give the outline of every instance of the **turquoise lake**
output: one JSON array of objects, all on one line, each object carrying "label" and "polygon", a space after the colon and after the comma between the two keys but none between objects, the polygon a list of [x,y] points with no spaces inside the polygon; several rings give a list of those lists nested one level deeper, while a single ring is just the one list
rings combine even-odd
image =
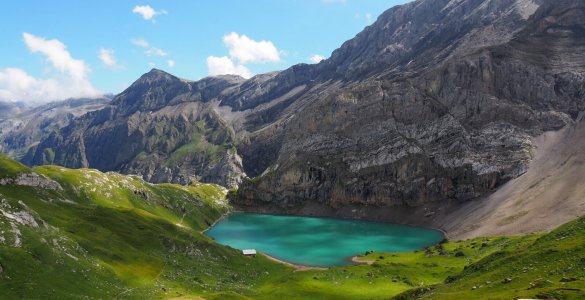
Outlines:
[{"label": "turquoise lake", "polygon": [[341,219],[267,215],[243,213],[231,213],[205,233],[220,243],[238,249],[254,249],[279,259],[292,263],[310,266],[340,266],[352,264],[350,258],[370,250],[388,252],[401,252],[417,250],[441,241],[445,237],[439,230],[385,223]]}]

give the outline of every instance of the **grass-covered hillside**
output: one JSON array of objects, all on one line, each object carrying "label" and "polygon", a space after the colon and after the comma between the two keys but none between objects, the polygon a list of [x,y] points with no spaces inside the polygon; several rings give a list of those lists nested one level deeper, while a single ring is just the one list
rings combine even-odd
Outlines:
[{"label": "grass-covered hillside", "polygon": [[[216,185],[194,184],[189,186],[169,185],[151,185],[138,178],[86,169],[72,170],[54,166],[43,166],[33,171],[59,183],[61,188],[51,189],[13,184],[0,186],[0,299],[107,298],[170,298],[185,295],[221,295],[222,291],[244,293],[273,274],[290,271],[285,267],[260,257],[253,259],[241,256],[238,251],[218,245],[200,233],[229,209],[225,200],[226,190]],[[0,155],[2,176],[17,178],[20,172],[31,172],[26,168]]]},{"label": "grass-covered hillside", "polygon": [[0,154],[0,179],[13,177],[19,174],[28,173],[30,172],[30,169],[23,165],[5,156]]},{"label": "grass-covered hillside", "polygon": [[199,184],[184,186],[166,184],[153,185],[135,177],[86,169],[72,170],[54,166],[47,166],[30,169],[0,155],[0,298],[5,299],[105,299],[115,298],[156,299],[391,299],[504,299],[529,298],[556,299],[582,299],[585,294],[585,218],[571,222],[548,234],[517,237],[491,237],[458,242],[447,242],[411,253],[372,253],[360,258],[368,264],[318,270],[298,271],[260,256],[253,258],[242,256],[239,251],[217,244],[201,232],[230,209],[225,199],[226,189],[215,185]]},{"label": "grass-covered hillside", "polygon": [[567,224],[548,234],[511,237],[501,237],[481,238],[458,242],[447,242],[419,251],[407,253],[372,253],[360,258],[365,261],[369,261],[372,265],[366,265],[332,268],[326,271],[313,271],[292,273],[259,289],[258,299],[405,299],[518,299],[522,298],[535,299],[585,299],[585,216]]},{"label": "grass-covered hillside", "polygon": [[459,274],[448,278],[445,283],[431,287],[408,292],[402,295],[399,299],[516,299],[520,298],[539,299],[585,299],[585,216],[538,238],[532,243],[518,247],[511,244],[471,265]]}]

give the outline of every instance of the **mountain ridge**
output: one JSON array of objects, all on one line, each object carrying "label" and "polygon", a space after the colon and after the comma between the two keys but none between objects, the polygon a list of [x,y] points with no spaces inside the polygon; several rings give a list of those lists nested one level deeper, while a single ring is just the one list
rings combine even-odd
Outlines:
[{"label": "mountain ridge", "polygon": [[[582,29],[583,3],[567,1],[497,0],[420,0],[390,9],[353,39],[346,42],[325,61],[314,65],[299,64],[282,71],[259,75],[247,80],[232,76],[206,78],[196,82],[183,80],[158,70],[152,70],[115,98],[112,106],[85,115],[41,142],[24,160],[27,164],[54,163],[72,167],[94,167],[104,171],[114,170],[140,175],[147,181],[183,183],[198,179],[241,189],[231,198],[234,204],[245,210],[298,213],[313,207],[313,214],[328,214],[356,218],[372,217],[369,207],[385,210],[414,207],[413,218],[391,214],[382,217],[384,221],[426,223],[419,213],[430,206],[447,208],[487,196],[509,181],[527,172],[536,150],[535,136],[572,125],[583,108],[580,101],[584,65],[577,53],[583,46]],[[54,153],[52,160],[47,160],[47,153]]]},{"label": "mountain ridge", "polygon": [[9,153],[14,157],[21,158],[25,156],[29,149],[46,137],[52,132],[66,126],[76,118],[88,112],[98,110],[106,106],[110,101],[112,97],[106,96],[95,98],[68,99],[61,101],[48,103],[40,106],[29,107],[23,104],[6,104],[8,111],[5,116],[0,116],[0,152]]}]

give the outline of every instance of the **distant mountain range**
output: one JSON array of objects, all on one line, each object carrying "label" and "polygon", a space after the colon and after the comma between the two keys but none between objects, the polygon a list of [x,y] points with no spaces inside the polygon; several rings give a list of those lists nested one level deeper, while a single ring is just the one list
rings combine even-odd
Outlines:
[{"label": "distant mountain range", "polygon": [[[562,186],[547,181],[554,170],[571,167],[572,172],[582,172],[577,159],[581,154],[575,146],[580,139],[585,90],[585,5],[583,1],[523,0],[419,0],[387,10],[369,27],[334,51],[330,58],[315,65],[300,64],[283,71],[255,76],[247,81],[237,76],[218,76],[190,82],[154,68],[107,104],[101,102],[82,107],[87,113],[70,115],[60,123],[50,122],[52,129],[30,122],[34,133],[11,129],[0,134],[4,152],[27,153],[20,159],[28,165],[57,164],[73,168],[88,167],[139,175],[151,182],[189,183],[192,179],[240,188],[230,196],[233,204],[244,210],[376,219],[448,228],[457,237],[533,231],[551,228],[585,212],[577,200],[584,193],[576,188],[558,198]],[[529,201],[521,196],[520,187],[543,209],[556,208],[555,218],[540,214],[541,210],[524,209]],[[498,195],[498,189],[504,185],[508,196]],[[544,199],[538,191],[548,188],[549,194]],[[551,147],[550,140],[559,141],[558,147]]]},{"label": "distant mountain range", "polygon": [[63,101],[53,102],[39,106],[29,106],[22,102],[0,102],[0,151],[7,153],[16,158],[21,158],[42,139],[50,135],[53,131],[57,131],[69,124],[71,120],[90,111],[101,109],[111,100],[112,96],[105,96],[96,98],[69,99]]}]

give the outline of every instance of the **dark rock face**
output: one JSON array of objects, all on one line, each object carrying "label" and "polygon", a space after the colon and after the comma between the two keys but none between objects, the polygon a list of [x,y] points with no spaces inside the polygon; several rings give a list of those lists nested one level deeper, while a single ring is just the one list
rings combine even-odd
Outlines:
[{"label": "dark rock face", "polygon": [[533,137],[545,131],[558,130],[573,122],[584,109],[585,75],[585,4],[581,1],[521,0],[420,0],[387,10],[377,21],[333,53],[331,58],[316,65],[298,65],[284,71],[260,75],[248,80],[233,76],[208,78],[195,82],[183,80],[157,70],[151,71],[114,99],[110,106],[75,119],[70,125],[42,140],[29,156],[31,164],[54,163],[72,167],[88,167],[139,174],[149,181],[186,183],[193,178],[235,187],[247,176],[256,178],[244,180],[231,202],[249,210],[268,207],[276,211],[295,211],[310,204],[326,208],[419,206],[447,202],[465,202],[489,193],[505,182],[526,172],[535,150]]}]

